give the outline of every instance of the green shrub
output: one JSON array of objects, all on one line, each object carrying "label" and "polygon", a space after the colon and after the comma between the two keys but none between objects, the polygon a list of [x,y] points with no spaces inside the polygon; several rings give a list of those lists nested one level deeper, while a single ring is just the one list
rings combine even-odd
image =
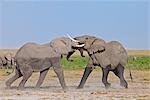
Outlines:
[{"label": "green shrub", "polygon": [[128,62],[127,66],[131,68],[132,69],[136,69],[141,70],[146,69],[150,69],[150,57],[138,57],[135,59],[130,58],[128,61]]},{"label": "green shrub", "polygon": [[78,69],[83,69],[86,65],[88,61],[88,57],[74,56],[73,56],[70,58],[74,61],[67,61],[65,56],[61,61],[62,64],[64,69],[73,69],[71,70]]}]

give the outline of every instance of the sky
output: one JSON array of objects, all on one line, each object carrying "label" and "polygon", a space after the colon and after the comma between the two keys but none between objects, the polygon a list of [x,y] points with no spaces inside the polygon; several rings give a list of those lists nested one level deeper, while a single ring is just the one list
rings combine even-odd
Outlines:
[{"label": "sky", "polygon": [[149,12],[149,8],[148,10],[149,5],[148,0],[87,0],[29,0],[21,0],[23,1],[15,0],[0,0],[0,48],[19,48],[24,44],[28,42],[35,42],[41,44],[47,43],[53,39],[60,37],[66,36],[66,34],[70,34],[73,37],[84,35],[92,35],[97,37],[103,39],[108,42],[114,40],[116,40],[123,44],[124,47],[128,49],[150,49],[150,37],[149,22],[150,24],[149,17],[150,19]]}]

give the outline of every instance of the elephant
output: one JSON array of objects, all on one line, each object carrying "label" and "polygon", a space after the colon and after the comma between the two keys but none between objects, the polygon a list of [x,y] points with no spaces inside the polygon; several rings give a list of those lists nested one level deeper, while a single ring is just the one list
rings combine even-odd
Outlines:
[{"label": "elephant", "polygon": [[83,88],[84,85],[88,77],[95,67],[96,66],[100,66],[102,69],[102,81],[105,86],[105,88],[109,88],[111,85],[107,80],[108,75],[111,70],[120,80],[120,85],[126,88],[128,88],[128,84],[125,79],[123,73],[124,75],[124,70],[125,66],[127,63],[128,57],[127,53],[125,49],[122,45],[122,44],[117,41],[106,42],[102,39],[97,38],[94,36],[84,35],[82,36],[81,36],[74,38],[75,40],[79,41],[80,44],[84,43],[85,45],[81,48],[88,52],[89,58],[89,59],[88,63],[85,68],[84,73],[80,82],[80,83],[77,88],[79,89]]},{"label": "elephant", "polygon": [[7,61],[4,56],[1,56],[0,59],[0,64],[1,68],[2,68],[7,65]]},{"label": "elephant", "polygon": [[[53,68],[58,78],[62,88],[65,90],[67,89],[66,84],[64,78],[63,69],[60,62],[61,58],[61,55],[71,51],[73,49],[70,47],[82,47],[85,45],[78,45],[78,43],[77,42],[73,42],[70,39],[69,42],[64,42],[64,44],[66,43],[67,45],[61,45],[57,46],[58,39],[54,39],[49,43],[44,44],[30,43],[30,42],[23,45],[17,52],[15,56],[16,64],[15,75],[6,81],[6,85],[8,88],[12,86],[10,85],[17,79],[21,77],[23,77],[23,78],[18,87],[20,89],[24,89],[24,86],[26,82],[32,74],[34,72],[40,72],[39,80],[38,81],[36,85],[36,88],[40,88],[41,84],[42,84],[45,77],[49,69],[49,68],[53,66]],[[66,40],[68,40],[66,37],[61,37],[61,39]],[[60,41],[58,44],[61,43]],[[67,46],[66,48],[64,47]]]},{"label": "elephant", "polygon": [[11,68],[15,65],[15,61],[14,58],[11,53],[7,53],[7,54],[0,56],[0,64],[1,68],[5,67],[6,68]]}]

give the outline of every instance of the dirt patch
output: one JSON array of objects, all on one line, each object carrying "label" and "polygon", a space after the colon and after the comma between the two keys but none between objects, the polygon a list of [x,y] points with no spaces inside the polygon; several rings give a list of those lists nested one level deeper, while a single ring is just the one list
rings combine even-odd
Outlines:
[{"label": "dirt patch", "polygon": [[64,71],[65,74],[65,78],[68,88],[69,89],[65,92],[63,91],[57,78],[56,75],[53,70],[50,70],[46,77],[46,78],[40,89],[35,89],[34,87],[38,79],[39,73],[34,73],[31,77],[27,82],[26,84],[26,88],[23,90],[18,90],[17,87],[21,79],[19,79],[13,84],[11,89],[6,89],[5,85],[5,81],[14,74],[14,73],[8,76],[3,76],[4,72],[0,72],[0,100],[49,100],[100,100],[119,99],[119,100],[126,99],[130,100],[141,99],[150,99],[150,72],[148,71],[132,71],[134,80],[131,82],[128,71],[125,72],[125,76],[127,81],[128,81],[129,87],[128,89],[124,89],[119,85],[119,81],[117,77],[111,73],[110,72],[109,78],[109,82],[111,82],[111,88],[106,90],[103,85],[101,81],[101,74],[102,74],[100,69],[95,69],[91,74],[86,83],[84,88],[82,89],[76,89],[77,85],[78,85],[82,76],[83,72],[82,70],[68,71]]}]

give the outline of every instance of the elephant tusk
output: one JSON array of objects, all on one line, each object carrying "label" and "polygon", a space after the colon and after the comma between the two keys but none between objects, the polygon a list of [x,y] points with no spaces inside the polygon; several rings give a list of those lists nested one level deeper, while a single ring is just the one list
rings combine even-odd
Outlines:
[{"label": "elephant tusk", "polygon": [[74,39],[68,34],[67,35],[69,38],[70,39],[75,42],[80,42]]},{"label": "elephant tusk", "polygon": [[82,45],[76,45],[76,47],[82,47],[86,45],[84,44],[80,44]]}]

